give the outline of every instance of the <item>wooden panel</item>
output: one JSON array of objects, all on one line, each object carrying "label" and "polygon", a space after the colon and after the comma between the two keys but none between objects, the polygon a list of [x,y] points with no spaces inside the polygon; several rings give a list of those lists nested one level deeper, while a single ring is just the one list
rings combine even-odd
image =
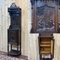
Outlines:
[{"label": "wooden panel", "polygon": [[40,54],[44,54],[48,55],[46,54],[50,55],[48,54],[53,55],[54,51],[53,53],[54,48],[53,50],[53,45],[54,41],[53,43],[53,38],[49,37],[51,38],[47,37],[44,37],[40,38],[40,43],[39,41],[40,45],[39,43],[40,50]]},{"label": "wooden panel", "polygon": [[7,52],[7,30],[9,27],[10,22],[10,18],[8,14],[8,8],[12,2],[16,1],[14,0],[4,0],[4,2],[1,2],[4,4],[0,5],[0,35],[1,33],[0,38],[0,51],[4,51]]}]

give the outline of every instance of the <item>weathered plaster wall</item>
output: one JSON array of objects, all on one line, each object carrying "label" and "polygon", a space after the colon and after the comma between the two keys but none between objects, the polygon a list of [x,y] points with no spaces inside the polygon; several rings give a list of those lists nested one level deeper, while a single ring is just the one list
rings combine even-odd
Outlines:
[{"label": "weathered plaster wall", "polygon": [[54,60],[60,60],[60,34],[54,34],[55,43],[54,48],[55,46],[54,51]]},{"label": "weathered plaster wall", "polygon": [[[10,6],[12,2],[15,2],[15,0],[2,0],[4,1],[0,6],[0,51],[7,51],[7,30],[9,26],[10,22],[10,18],[8,14],[8,7]],[[1,3],[1,2],[0,1],[0,3]]]}]

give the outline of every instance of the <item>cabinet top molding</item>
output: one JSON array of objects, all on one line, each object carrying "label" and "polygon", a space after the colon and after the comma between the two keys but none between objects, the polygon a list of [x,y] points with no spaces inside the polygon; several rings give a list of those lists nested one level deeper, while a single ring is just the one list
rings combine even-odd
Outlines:
[{"label": "cabinet top molding", "polygon": [[30,0],[31,4],[32,5],[33,5],[37,2],[39,1],[42,2],[51,2],[49,1],[56,2],[58,6],[59,4],[60,6],[60,0]]}]

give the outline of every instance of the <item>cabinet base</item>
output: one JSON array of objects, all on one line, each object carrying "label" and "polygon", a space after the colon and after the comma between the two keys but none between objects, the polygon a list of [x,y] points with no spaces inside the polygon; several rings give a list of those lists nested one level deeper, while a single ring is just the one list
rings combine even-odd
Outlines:
[{"label": "cabinet base", "polygon": [[8,55],[13,56],[20,56],[21,54],[21,52],[20,51],[12,50],[8,53]]}]

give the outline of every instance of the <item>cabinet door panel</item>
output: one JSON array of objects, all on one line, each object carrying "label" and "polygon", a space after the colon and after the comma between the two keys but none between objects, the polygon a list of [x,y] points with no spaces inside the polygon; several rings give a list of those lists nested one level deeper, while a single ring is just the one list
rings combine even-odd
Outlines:
[{"label": "cabinet door panel", "polygon": [[33,1],[31,0],[32,8],[32,24],[31,33],[53,33],[58,32],[58,20],[57,13],[58,15],[57,8],[58,10],[57,6],[58,7],[57,3],[59,3],[57,1],[53,2],[55,1],[49,1],[51,0],[47,1],[43,0],[44,1],[40,0],[42,1],[38,0],[34,1],[34,0]]}]

